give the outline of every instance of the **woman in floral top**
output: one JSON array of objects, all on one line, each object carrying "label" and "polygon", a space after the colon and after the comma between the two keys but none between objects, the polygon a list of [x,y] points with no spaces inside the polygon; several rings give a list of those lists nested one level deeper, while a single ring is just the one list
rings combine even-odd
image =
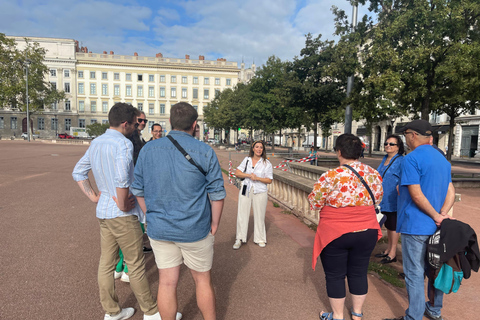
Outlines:
[{"label": "woman in floral top", "polygon": [[369,260],[376,243],[382,236],[377,220],[373,201],[368,191],[357,176],[348,168],[343,165],[348,165],[356,171],[363,178],[370,188],[377,204],[381,202],[383,193],[381,176],[375,169],[358,161],[362,151],[362,143],[359,138],[351,134],[343,134],[337,138],[336,144],[334,149],[340,162],[340,166],[325,172],[314,186],[312,193],[308,196],[312,210],[320,210],[320,217],[315,238],[312,266],[314,270],[319,255],[325,272],[327,292],[333,312],[327,313],[321,313],[320,318],[328,320],[344,319],[343,312],[346,293],[345,284],[345,277],[347,278],[349,289],[352,296],[352,319],[359,320],[362,316],[362,307],[368,290],[367,273]]}]

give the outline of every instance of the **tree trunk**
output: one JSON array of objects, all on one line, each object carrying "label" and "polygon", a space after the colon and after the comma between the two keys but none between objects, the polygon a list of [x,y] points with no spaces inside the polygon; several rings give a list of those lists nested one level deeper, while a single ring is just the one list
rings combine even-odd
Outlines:
[{"label": "tree trunk", "polygon": [[455,119],[454,115],[448,115],[450,116],[449,127],[450,127],[449,132],[449,137],[447,147],[448,145],[447,156],[447,160],[450,161],[453,153],[453,147],[454,143],[453,139],[455,123]]},{"label": "tree trunk", "polygon": [[314,142],[313,147],[314,145],[315,150],[317,150],[317,144],[318,128],[318,122],[314,122]]}]

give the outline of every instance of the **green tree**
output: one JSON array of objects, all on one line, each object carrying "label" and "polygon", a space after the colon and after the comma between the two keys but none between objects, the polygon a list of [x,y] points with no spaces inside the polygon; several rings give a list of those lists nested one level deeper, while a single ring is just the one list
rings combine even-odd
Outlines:
[{"label": "green tree", "polygon": [[48,70],[47,66],[43,63],[45,59],[45,49],[41,48],[38,43],[33,43],[29,40],[25,38],[26,46],[24,50],[19,50],[16,46],[14,40],[7,38],[4,34],[0,34],[0,108],[11,106],[26,112],[26,64],[28,64],[28,85],[29,109],[31,113],[40,111],[47,105],[65,99],[65,93],[58,90],[45,80]]},{"label": "green tree", "polygon": [[91,137],[96,137],[101,135],[106,132],[106,131],[110,126],[108,122],[106,123],[100,123],[96,122],[98,123],[93,123],[89,125],[86,126],[86,133]]}]

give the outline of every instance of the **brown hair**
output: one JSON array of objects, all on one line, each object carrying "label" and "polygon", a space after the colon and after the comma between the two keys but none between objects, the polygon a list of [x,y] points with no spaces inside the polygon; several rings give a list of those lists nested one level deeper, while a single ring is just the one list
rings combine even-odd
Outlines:
[{"label": "brown hair", "polygon": [[264,141],[260,140],[256,140],[258,141],[253,142],[251,146],[250,145],[249,157],[253,158],[252,157],[254,156],[254,152],[253,150],[255,146],[257,143],[261,143],[263,147],[263,149],[261,157],[265,160],[266,160],[266,150]]}]

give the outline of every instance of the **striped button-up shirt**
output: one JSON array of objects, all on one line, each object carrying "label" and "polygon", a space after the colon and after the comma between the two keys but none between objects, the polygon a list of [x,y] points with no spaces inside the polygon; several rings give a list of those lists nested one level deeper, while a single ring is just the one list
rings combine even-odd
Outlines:
[{"label": "striped button-up shirt", "polygon": [[91,169],[98,189],[101,194],[96,209],[96,216],[100,219],[110,219],[130,215],[137,215],[142,223],[145,221],[145,217],[137,202],[135,208],[128,212],[122,212],[118,207],[112,197],[113,196],[117,197],[116,188],[129,188],[132,183],[134,178],[133,174],[134,170],[133,159],[133,144],[121,133],[112,129],[107,129],[106,133],[93,140],[90,147],[76,165],[73,171],[72,176],[75,181],[82,181],[88,179],[88,174]]}]

